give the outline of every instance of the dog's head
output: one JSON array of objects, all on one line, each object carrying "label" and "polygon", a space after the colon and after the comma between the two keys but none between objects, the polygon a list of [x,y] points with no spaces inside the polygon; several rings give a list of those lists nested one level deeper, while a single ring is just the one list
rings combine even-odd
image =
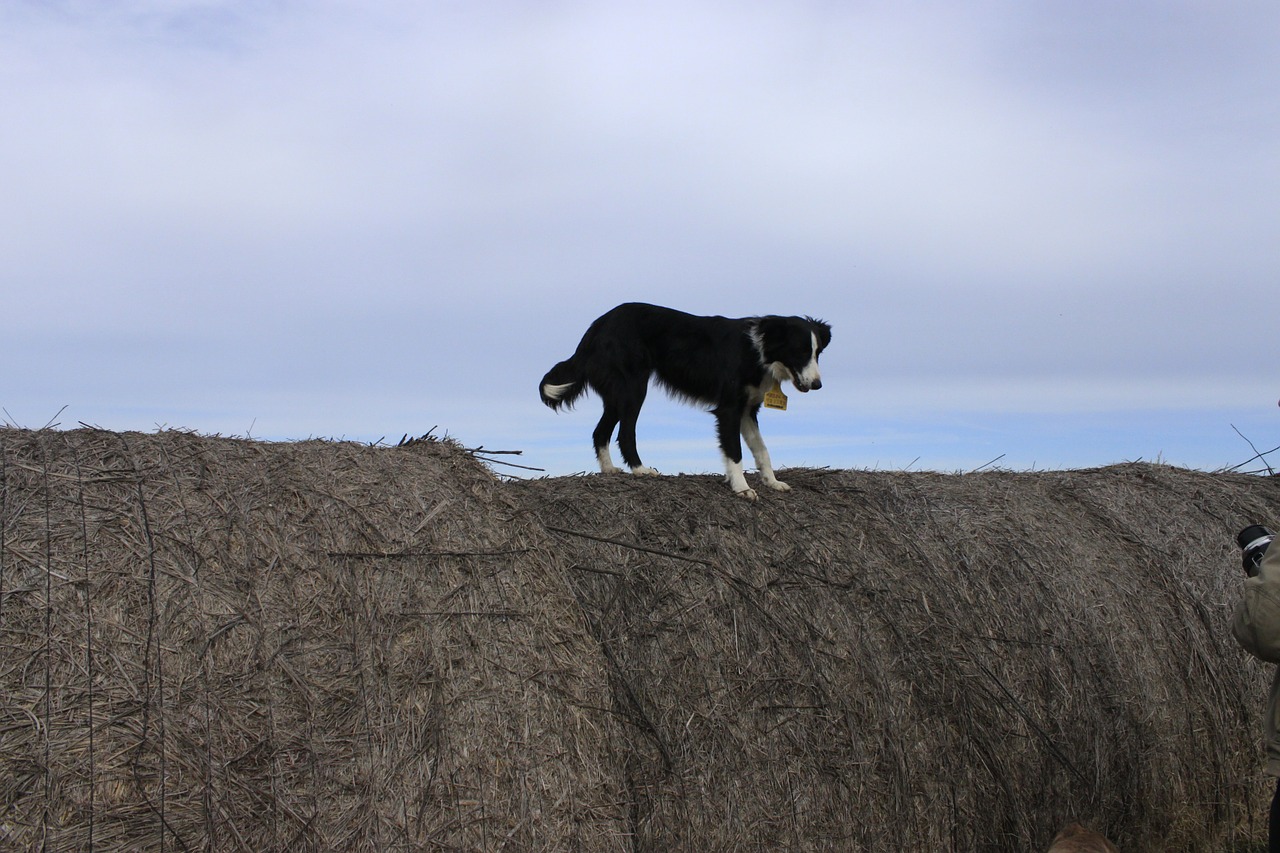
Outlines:
[{"label": "dog's head", "polygon": [[754,325],[752,335],[762,363],[779,382],[788,378],[801,393],[822,388],[818,362],[819,356],[831,341],[831,326],[825,322],[811,317],[791,317],[770,316],[758,318]]}]

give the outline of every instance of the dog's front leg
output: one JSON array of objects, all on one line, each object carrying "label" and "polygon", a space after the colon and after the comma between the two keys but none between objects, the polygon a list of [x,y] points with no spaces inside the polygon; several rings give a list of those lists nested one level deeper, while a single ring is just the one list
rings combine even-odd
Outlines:
[{"label": "dog's front leg", "polygon": [[735,461],[725,455],[724,459],[726,468],[726,479],[732,491],[740,497],[753,501],[758,499],[757,493],[750,487],[746,481],[741,461]]},{"label": "dog's front leg", "polygon": [[717,420],[717,432],[725,465],[727,482],[734,493],[748,500],[756,500],[758,496],[754,490],[750,488],[745,478],[742,463],[741,441],[738,411],[727,411],[718,408],[715,413]]},{"label": "dog's front leg", "polygon": [[741,425],[741,433],[747,444],[752,454],[764,485],[779,491],[790,491],[790,486],[776,478],[768,451],[763,441],[757,422],[757,412],[748,411],[743,414]]}]

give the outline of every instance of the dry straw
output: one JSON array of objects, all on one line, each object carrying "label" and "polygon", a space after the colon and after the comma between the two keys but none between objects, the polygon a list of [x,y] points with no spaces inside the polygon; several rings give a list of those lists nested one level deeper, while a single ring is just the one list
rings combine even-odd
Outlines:
[{"label": "dry straw", "polygon": [[1070,819],[1104,829],[1126,851],[1241,849],[1265,835],[1259,722],[1269,673],[1237,649],[1225,626],[1242,577],[1231,536],[1246,523],[1280,521],[1280,480],[1133,464],[1089,471],[965,474],[790,470],[794,492],[736,501],[716,477],[588,477],[502,482],[453,442],[428,440],[393,448],[321,441],[275,444],[191,435],[0,429],[0,849],[184,850],[1039,850]]}]

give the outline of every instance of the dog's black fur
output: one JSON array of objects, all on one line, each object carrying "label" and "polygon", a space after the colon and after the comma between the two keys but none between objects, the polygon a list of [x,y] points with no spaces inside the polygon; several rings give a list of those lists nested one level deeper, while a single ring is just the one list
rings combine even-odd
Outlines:
[{"label": "dog's black fur", "polygon": [[642,464],[636,448],[636,423],[652,375],[671,395],[712,409],[731,487],[748,498],[755,498],[742,476],[742,437],[746,438],[766,485],[782,490],[789,488],[775,479],[768,454],[759,435],[757,417],[766,391],[785,378],[802,392],[822,387],[816,359],[832,339],[829,324],[810,317],[767,316],[738,319],[696,316],[667,308],[640,303],[624,303],[592,322],[572,357],[555,365],[540,381],[541,399],[552,409],[569,406],[590,387],[602,398],[604,413],[593,432],[593,442],[603,472],[615,471],[607,449],[615,426],[619,426],[618,444],[624,460],[634,473],[655,473]]}]

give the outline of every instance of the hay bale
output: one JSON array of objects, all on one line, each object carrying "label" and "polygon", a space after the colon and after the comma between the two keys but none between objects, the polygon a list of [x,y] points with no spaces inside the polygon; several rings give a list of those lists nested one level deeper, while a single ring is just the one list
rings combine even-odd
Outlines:
[{"label": "hay bale", "polygon": [[319,441],[269,445],[165,432],[156,435],[2,430],[0,436],[0,847],[67,849],[368,850],[568,847],[618,849],[621,794],[602,757],[608,747],[595,707],[606,687],[575,602],[539,550],[542,532],[520,516],[491,473],[454,445],[439,441],[392,449]]},{"label": "hay bale", "polygon": [[1083,819],[1108,831],[1125,851],[1224,850],[1228,843],[1264,837],[1259,719],[1270,675],[1235,646],[1226,621],[1241,581],[1232,535],[1249,520],[1280,518],[1279,480],[1200,473],[1150,465],[1125,465],[1092,471],[954,474],[792,470],[785,477],[795,491],[752,504],[727,498],[718,477],[549,480],[519,484],[523,502],[559,536],[575,592],[610,665],[615,712],[626,721],[623,774],[639,849],[1041,850],[1067,820]]},{"label": "hay bale", "polygon": [[953,475],[791,470],[792,492],[749,504],[726,494],[719,477],[582,477],[503,483],[451,441],[425,441],[394,449],[324,441],[274,444],[190,435],[0,429],[0,847],[79,849],[675,849],[1042,850],[1063,824],[1077,819],[1106,831],[1125,850],[1222,850],[1263,836],[1260,719],[1269,673],[1234,646],[1225,623],[1240,582],[1232,536],[1243,523],[1280,519],[1279,481],[1134,464],[1090,471]]}]

